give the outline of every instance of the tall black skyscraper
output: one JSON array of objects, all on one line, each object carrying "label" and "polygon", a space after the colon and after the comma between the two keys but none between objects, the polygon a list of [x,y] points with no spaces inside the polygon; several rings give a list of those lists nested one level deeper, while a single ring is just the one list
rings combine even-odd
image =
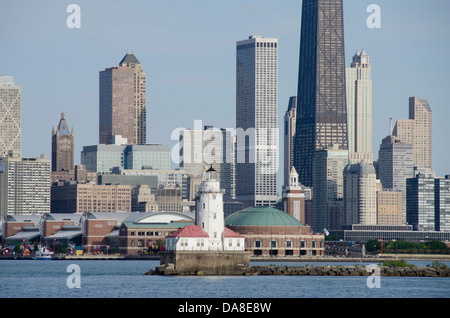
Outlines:
[{"label": "tall black skyscraper", "polygon": [[327,148],[331,145],[336,144],[343,150],[348,150],[347,127],[345,65],[343,11],[343,0],[303,0],[301,30],[299,67],[298,98],[296,129],[294,152],[294,165],[299,175],[299,181],[306,186],[312,186],[313,156],[315,151]]}]

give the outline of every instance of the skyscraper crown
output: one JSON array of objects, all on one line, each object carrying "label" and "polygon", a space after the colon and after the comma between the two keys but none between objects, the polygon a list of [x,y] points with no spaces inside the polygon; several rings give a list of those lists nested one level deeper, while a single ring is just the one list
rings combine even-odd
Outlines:
[{"label": "skyscraper crown", "polygon": [[127,53],[124,57],[119,64],[119,65],[128,64],[140,64],[139,60],[135,57],[135,55],[131,53]]}]

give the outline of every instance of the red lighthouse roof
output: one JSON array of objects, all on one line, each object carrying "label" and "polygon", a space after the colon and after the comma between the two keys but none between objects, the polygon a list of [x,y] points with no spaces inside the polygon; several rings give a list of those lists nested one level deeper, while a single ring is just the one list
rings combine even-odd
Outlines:
[{"label": "red lighthouse roof", "polygon": [[181,228],[167,236],[170,237],[209,237],[207,233],[200,228],[199,226],[195,225],[189,225],[182,228]]},{"label": "red lighthouse roof", "polygon": [[240,238],[245,237],[240,234],[226,227],[225,226],[223,233],[223,237],[229,238],[233,237],[236,238]]}]

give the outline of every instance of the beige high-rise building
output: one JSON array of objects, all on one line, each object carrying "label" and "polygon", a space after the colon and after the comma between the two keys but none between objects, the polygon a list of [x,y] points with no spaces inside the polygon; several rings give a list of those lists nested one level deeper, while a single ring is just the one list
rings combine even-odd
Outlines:
[{"label": "beige high-rise building", "polygon": [[350,162],[355,164],[364,160],[369,163],[373,161],[372,150],[372,90],[371,67],[369,56],[364,49],[360,53],[359,49],[354,56],[350,67],[346,68],[347,110],[348,144]]},{"label": "beige high-rise building", "polygon": [[12,76],[0,76],[0,157],[7,157],[10,151],[20,155],[21,151],[21,87],[15,85],[14,81]]},{"label": "beige high-rise building", "polygon": [[425,98],[409,97],[409,119],[398,119],[392,134],[403,143],[413,144],[413,155],[414,167],[432,168],[432,112],[428,102]]},{"label": "beige high-rise building", "polygon": [[376,176],[376,172],[374,166],[370,163],[363,161],[357,164],[350,164],[345,168],[343,173],[344,185],[344,221],[346,225],[360,224],[365,225],[376,225],[377,219],[376,198],[376,187],[377,183]]},{"label": "beige high-rise building", "polygon": [[410,97],[409,102],[409,118],[415,120],[415,130],[413,147],[414,155],[414,167],[421,167],[432,168],[432,112],[429,104],[427,100],[423,98]]},{"label": "beige high-rise building", "polygon": [[154,212],[158,211],[158,204],[156,199],[156,195],[152,193],[152,189],[147,185],[138,185],[132,188],[132,212]]},{"label": "beige high-rise building", "polygon": [[382,190],[377,190],[377,225],[398,225],[402,224],[402,194],[400,191]]},{"label": "beige high-rise building", "polygon": [[124,67],[131,68],[134,72],[134,95],[135,93],[134,102],[134,140],[136,144],[146,144],[146,76],[142,67],[139,61],[134,54],[127,53],[124,57],[119,64],[119,66]]},{"label": "beige high-rise building", "polygon": [[53,185],[51,189],[51,213],[71,213],[94,212],[131,212],[131,194],[132,186],[128,185],[100,185],[89,183],[73,183],[69,182],[57,185]]}]

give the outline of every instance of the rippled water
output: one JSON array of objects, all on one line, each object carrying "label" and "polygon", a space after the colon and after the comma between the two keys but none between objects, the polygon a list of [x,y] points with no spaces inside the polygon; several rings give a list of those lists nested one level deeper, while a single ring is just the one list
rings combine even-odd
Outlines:
[{"label": "rippled water", "polygon": [[[448,298],[450,294],[450,278],[402,277],[380,277],[381,288],[367,288],[367,277],[283,276],[257,276],[183,277],[147,276],[143,274],[159,265],[159,261],[46,261],[24,260],[0,260],[0,298],[158,298],[411,298]],[[80,269],[80,288],[68,288],[67,279],[73,272],[66,269],[71,264],[77,264]],[[409,262],[423,267],[431,262]],[[293,264],[279,263],[279,265],[294,265],[301,266],[306,264],[297,263]],[[309,265],[327,265],[323,263],[309,263]],[[353,265],[348,263],[336,263],[334,264]],[[255,263],[255,265],[262,265],[265,263]]]}]

